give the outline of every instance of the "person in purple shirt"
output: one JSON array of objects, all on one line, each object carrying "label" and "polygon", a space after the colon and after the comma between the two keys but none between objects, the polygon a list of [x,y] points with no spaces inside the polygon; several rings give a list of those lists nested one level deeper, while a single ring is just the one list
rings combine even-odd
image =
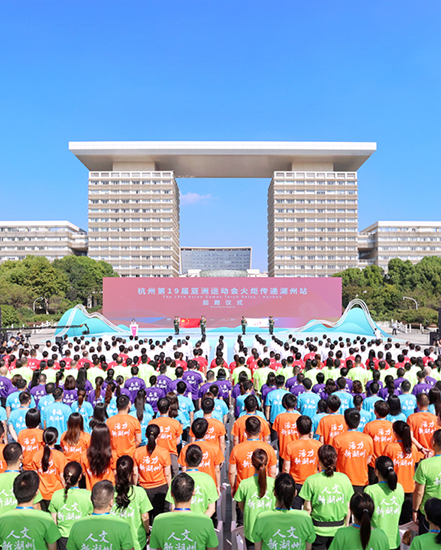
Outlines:
[{"label": "person in purple shirt", "polygon": [[34,371],[33,379],[32,380],[30,386],[33,386],[30,388],[30,392],[34,399],[37,406],[41,398],[47,394],[46,389],[47,378],[45,374],[41,373],[40,375],[39,371]]},{"label": "person in purple shirt", "polygon": [[162,398],[166,395],[163,389],[159,388],[156,384],[157,384],[157,377],[153,375],[149,380],[151,387],[147,387],[145,391],[146,391],[146,402],[151,405],[154,412],[157,413],[158,411],[157,404],[158,400]]},{"label": "person in purple shirt", "polygon": [[159,368],[159,373],[160,373],[157,378],[157,386],[162,389],[164,390],[165,394],[168,393],[170,386],[172,380],[165,374],[167,371],[167,367],[165,364],[161,364]]},{"label": "person in purple shirt", "polygon": [[231,381],[226,380],[226,372],[223,368],[218,370],[217,379],[214,383],[219,387],[219,396],[223,398],[228,407],[229,405],[229,398],[232,387]]},{"label": "person in purple shirt", "polygon": [[[292,387],[290,392],[297,397],[306,391],[305,388],[302,383],[302,384]],[[303,377],[302,381],[303,383],[304,378]]]},{"label": "person in purple shirt", "polygon": [[77,389],[84,388],[88,394],[93,390],[93,386],[91,382],[87,379],[87,372],[86,368],[82,367],[78,371],[76,382],[77,382]]},{"label": "person in purple shirt", "polygon": [[371,396],[370,390],[369,389],[370,385],[374,382],[377,382],[381,390],[382,387],[383,389],[383,383],[380,379],[380,373],[378,370],[374,370],[372,374],[372,380],[369,380],[366,384],[366,389],[368,397]]},{"label": "person in purple shirt", "polygon": [[62,400],[64,404],[71,406],[78,398],[78,392],[76,388],[76,381],[73,375],[67,375],[64,385],[63,399]]},{"label": "person in purple shirt", "polygon": [[199,410],[199,390],[200,386],[203,382],[203,377],[201,373],[197,370],[199,366],[196,361],[190,360],[188,363],[188,370],[184,373],[183,377],[183,381],[187,382],[191,386],[192,398],[195,408],[195,410]]},{"label": "person in purple shirt", "polygon": [[[191,388],[189,384],[182,379],[184,373],[184,369],[182,367],[178,367],[175,369],[175,373],[177,378],[170,383],[169,390],[170,391],[177,393],[177,385],[179,382],[183,382],[186,386],[186,390],[181,395],[185,397],[189,397],[191,392]],[[212,379],[213,377],[214,379],[214,373],[213,375]]]},{"label": "person in purple shirt", "polygon": [[134,403],[136,397],[139,390],[141,389],[145,390],[146,386],[145,381],[138,376],[139,372],[139,368],[136,366],[132,366],[131,371],[132,377],[126,380],[124,386],[125,390],[129,391],[129,396],[131,403]]},{"label": "person in purple shirt", "polygon": [[412,391],[412,395],[418,396],[418,394],[423,393],[428,394],[430,390],[431,388],[432,390],[432,385],[427,383],[426,380],[426,376],[424,372],[420,370],[417,374],[418,382],[414,387]]},{"label": "person in purple shirt", "polygon": [[360,395],[364,401],[365,398],[366,400],[366,395],[363,391],[363,387],[362,383],[358,380],[355,380],[353,385],[353,389],[352,392],[350,392],[353,397],[356,395]]},{"label": "person in purple shirt", "polygon": [[345,390],[349,392],[352,392],[353,382],[350,378],[347,378],[348,373],[348,369],[345,367],[344,367],[340,369],[340,376],[344,378],[346,382],[346,385]]},{"label": "person in purple shirt", "polygon": [[317,373],[316,378],[317,382],[312,388],[313,393],[319,394],[324,390],[325,386],[325,378],[324,373],[321,372]]},{"label": "person in purple shirt", "polygon": [[403,376],[405,372],[403,368],[402,369],[401,367],[397,369],[397,377],[394,381],[394,384],[396,388],[400,388],[401,387],[401,383],[406,379]]},{"label": "person in purple shirt", "polygon": [[394,395],[399,396],[400,394],[400,390],[396,388],[395,389],[394,381],[391,375],[387,375],[385,379],[385,387],[379,390],[378,395],[381,399],[387,400],[390,395]]},{"label": "person in purple shirt", "polygon": [[296,386],[301,384],[300,383],[298,380],[298,376],[300,375],[297,375],[290,378],[286,381],[285,386],[288,391],[291,391],[291,387],[292,388]]},{"label": "person in purple shirt", "polygon": [[106,377],[103,382],[102,387],[105,390],[108,384],[115,381],[114,377],[115,373],[114,369],[110,368],[109,368],[106,373]]},{"label": "person in purple shirt", "polygon": [[94,408],[98,402],[99,403],[100,403],[104,401],[105,396],[106,392],[103,388],[104,379],[100,376],[96,378],[96,388],[91,391],[88,396],[88,401]]},{"label": "person in purple shirt", "polygon": [[14,391],[18,391],[12,384],[10,380],[4,375],[8,373],[7,367],[3,366],[0,369],[0,400],[3,407],[5,406],[7,396]]},{"label": "person in purple shirt", "polygon": [[268,394],[272,391],[276,389],[276,373],[272,372],[268,374],[268,375],[266,384],[262,384],[261,391],[262,401],[265,403],[266,398]]}]

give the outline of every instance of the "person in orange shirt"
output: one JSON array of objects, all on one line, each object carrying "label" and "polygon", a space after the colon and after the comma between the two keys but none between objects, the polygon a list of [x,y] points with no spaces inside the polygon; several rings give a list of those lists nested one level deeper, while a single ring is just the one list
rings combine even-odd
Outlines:
[{"label": "person in orange shirt", "polygon": [[318,450],[321,446],[320,442],[311,438],[312,422],[309,416],[298,416],[296,422],[296,429],[299,436],[297,440],[291,441],[287,446],[284,453],[285,455],[283,466],[283,473],[289,473],[296,483],[296,496],[292,507],[297,510],[301,510],[304,502],[298,495],[307,477],[317,473],[318,465]]},{"label": "person in orange shirt", "polygon": [[417,403],[419,412],[411,414],[407,419],[407,422],[411,429],[412,441],[419,451],[423,452],[426,458],[427,458],[432,450],[431,442],[434,431],[437,429],[437,417],[428,411],[429,402],[429,398],[427,394],[421,393],[417,397]]},{"label": "person in orange shirt", "polygon": [[[224,456],[217,445],[210,440],[208,440],[206,435],[209,428],[209,422],[204,418],[197,418],[192,425],[192,432],[194,435],[194,444],[200,447],[203,453],[203,459],[199,466],[199,471],[209,474],[213,479],[218,489],[220,488],[220,467],[224,460]],[[178,463],[183,467],[184,472],[186,469],[186,464],[185,459],[188,445],[181,450]]]},{"label": "person in orange shirt", "polygon": [[[208,429],[205,436],[205,440],[217,445],[224,456],[225,452],[225,437],[226,431],[222,422],[212,417],[212,414],[215,406],[214,399],[207,397],[202,400],[201,404],[201,408],[204,413],[204,417],[208,423]],[[190,429],[191,442],[195,442],[195,436]]]},{"label": "person in orange shirt", "polygon": [[41,510],[48,511],[50,501],[55,491],[63,488],[62,481],[62,477],[67,461],[63,453],[54,448],[58,438],[58,432],[56,428],[51,427],[44,430],[43,437],[44,448],[36,452],[33,457],[29,469],[34,470],[38,473],[40,480],[40,492],[43,499],[41,502]]},{"label": "person in orange shirt", "polygon": [[150,512],[150,522],[153,523],[154,519],[158,514],[166,512],[166,496],[168,488],[171,482],[171,464],[170,455],[168,451],[156,444],[157,439],[160,433],[160,427],[155,424],[149,424],[146,429],[147,445],[136,449],[133,457],[135,466],[134,469],[134,485],[138,484],[145,489],[153,508]]},{"label": "person in orange shirt", "polygon": [[40,410],[32,408],[26,413],[25,420],[27,428],[20,431],[18,435],[18,442],[22,446],[23,454],[22,465],[24,470],[30,470],[33,456],[36,452],[43,448],[43,431],[39,427],[41,420]]},{"label": "person in orange shirt", "polygon": [[248,435],[248,439],[234,447],[231,453],[228,477],[231,486],[232,498],[241,481],[254,475],[255,471],[251,461],[252,453],[258,448],[265,450],[268,456],[268,460],[267,473],[272,477],[276,477],[277,465],[277,458],[274,450],[272,446],[260,440],[259,436],[261,429],[261,425],[259,421],[256,417],[252,416],[247,419],[245,425],[245,429]]},{"label": "person in orange shirt", "polygon": [[69,418],[67,424],[67,431],[62,434],[60,442],[60,445],[65,456],[69,462],[79,461],[82,454],[89,447],[90,439],[90,434],[84,432],[84,423],[82,415],[78,413],[72,413]]},{"label": "person in orange shirt", "polygon": [[3,456],[3,449],[4,449],[6,445],[5,438],[5,429],[2,422],[0,422],[0,473],[2,473],[6,470],[7,466],[6,462]]},{"label": "person in orange shirt", "polygon": [[352,483],[355,494],[363,492],[364,487],[368,485],[368,465],[371,460],[373,452],[373,442],[370,436],[357,430],[361,420],[360,412],[354,408],[350,408],[345,411],[344,415],[348,431],[341,434],[335,437],[333,445],[337,452],[337,471],[346,474]]},{"label": "person in orange shirt", "polygon": [[388,457],[393,461],[395,470],[398,477],[398,481],[403,487],[405,495],[405,499],[402,507],[399,525],[404,525],[412,520],[412,515],[413,495],[415,488],[415,482],[413,478],[416,468],[417,463],[424,457],[424,454],[417,450],[416,446],[412,443],[411,430],[408,424],[403,421],[397,421],[393,423],[393,429],[396,441],[387,444],[383,452],[384,456]]},{"label": "person in orange shirt", "polygon": [[183,430],[181,425],[175,418],[170,418],[168,414],[170,409],[170,401],[166,398],[160,398],[157,404],[158,411],[160,416],[150,421],[149,425],[156,424],[160,429],[160,433],[157,440],[157,445],[165,449],[170,453],[172,477],[175,477],[179,472],[177,447],[179,444]]},{"label": "person in orange shirt", "polygon": [[338,414],[338,411],[341,405],[341,401],[339,397],[335,395],[330,395],[327,399],[327,405],[331,413],[321,418],[316,431],[316,434],[320,436],[319,439],[322,444],[328,445],[332,446],[334,437],[346,431],[347,429],[344,417],[342,414]]},{"label": "person in orange shirt", "polygon": [[116,402],[118,413],[114,416],[108,419],[106,423],[110,430],[112,450],[116,453],[117,458],[124,455],[132,456],[135,450],[141,443],[142,438],[140,421],[129,414],[131,405],[129,397],[123,394],[118,397]]},{"label": "person in orange shirt", "polygon": [[79,461],[83,468],[85,474],[86,488],[90,491],[97,482],[104,480],[110,480],[114,485],[115,481],[114,471],[115,473],[117,460],[116,453],[111,448],[110,432],[107,425],[101,423],[96,425],[92,431],[89,448],[81,456]]},{"label": "person in orange shirt", "polygon": [[280,468],[282,469],[284,460],[286,460],[286,450],[289,444],[299,438],[299,434],[296,422],[301,415],[295,408],[297,401],[296,397],[289,393],[283,396],[282,400],[282,404],[286,411],[277,415],[272,427],[278,436],[279,446],[279,460]]},{"label": "person in orange shirt", "polygon": [[270,442],[270,430],[269,425],[263,414],[259,411],[257,411],[258,407],[258,402],[255,395],[250,395],[244,400],[245,414],[242,415],[234,422],[231,433],[233,436],[233,446],[248,439],[245,430],[245,421],[251,416],[258,418],[262,425],[261,427],[260,438],[264,441],[268,443]]},{"label": "person in orange shirt", "polygon": [[384,450],[387,444],[394,441],[395,437],[393,433],[392,423],[385,418],[390,413],[390,407],[385,401],[380,400],[375,402],[374,409],[376,420],[367,423],[364,428],[363,432],[371,437],[373,441],[373,452],[371,461],[368,467],[368,476],[370,485],[378,482],[378,479],[375,473],[375,462],[377,458],[384,455]]}]

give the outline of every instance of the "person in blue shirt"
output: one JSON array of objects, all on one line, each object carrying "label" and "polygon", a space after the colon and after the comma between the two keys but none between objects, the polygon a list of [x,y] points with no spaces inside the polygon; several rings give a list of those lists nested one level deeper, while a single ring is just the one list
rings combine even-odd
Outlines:
[{"label": "person in blue shirt", "polygon": [[69,417],[72,412],[71,407],[70,407],[62,402],[63,394],[63,389],[58,387],[53,391],[54,402],[46,407],[43,414],[44,426],[45,429],[51,427],[57,428],[58,434],[57,444],[60,444],[61,435],[67,430],[67,422]]},{"label": "person in blue shirt", "polygon": [[[236,417],[239,417],[240,413],[245,409],[244,402],[248,395],[254,394],[254,387],[253,383],[249,380],[245,380],[242,384],[242,386],[244,393],[240,395],[238,395],[236,399],[235,414]],[[256,396],[260,408],[261,404],[260,398]]]},{"label": "person in blue shirt", "polygon": [[320,437],[316,432],[319,423],[321,419],[329,413],[326,400],[322,399],[320,399],[317,405],[317,412],[312,418],[312,431],[314,435],[314,439],[318,440],[321,438]]},{"label": "person in blue shirt", "polygon": [[401,403],[399,397],[395,395],[390,395],[387,401],[390,408],[390,413],[386,416],[386,420],[390,421],[393,423],[399,420],[406,422],[408,417],[402,412],[401,407]]},{"label": "person in blue shirt", "polygon": [[340,414],[344,414],[344,411],[350,408],[354,408],[353,399],[351,394],[347,392],[345,388],[347,387],[346,380],[344,377],[339,377],[337,380],[338,391],[333,393],[340,398],[341,404],[340,410]]},{"label": "person in blue shirt", "polygon": [[369,387],[371,395],[371,396],[366,398],[363,402],[363,409],[373,414],[374,412],[375,403],[380,400],[382,400],[378,395],[380,388],[379,384],[376,382],[372,382],[372,383]]},{"label": "person in blue shirt", "polygon": [[247,396],[244,402],[245,409],[240,413],[239,418],[243,416],[258,416],[266,421],[265,415],[262,411],[258,410],[259,405],[257,397],[251,394]]},{"label": "person in blue shirt", "polygon": [[277,415],[285,411],[282,402],[283,396],[289,392],[283,388],[285,381],[285,377],[282,375],[276,375],[276,390],[273,391],[268,395],[265,408],[265,414],[268,421],[273,424]]},{"label": "person in blue shirt", "polygon": [[411,387],[411,383],[405,379],[401,384],[401,395],[399,395],[399,401],[400,399],[402,414],[403,412],[407,419],[411,414],[413,414],[417,407],[417,401],[416,396],[410,393]]},{"label": "person in blue shirt", "polygon": [[27,392],[20,392],[19,398],[20,402],[20,407],[12,411],[9,417],[9,430],[11,435],[16,442],[18,439],[18,435],[20,431],[26,428],[26,414],[29,410],[31,401],[31,395]]},{"label": "person in blue shirt", "polygon": [[[25,379],[19,379],[16,383],[16,387],[18,391],[10,394],[6,400],[6,411],[8,418],[10,414],[14,409],[18,409],[20,406],[19,396],[21,392],[26,391],[27,387],[27,383]],[[35,400],[31,395],[31,407],[35,407]]]},{"label": "person in blue shirt", "polygon": [[78,397],[77,401],[73,402],[71,406],[71,411],[80,413],[83,418],[84,430],[89,433],[91,432],[89,424],[89,420],[93,413],[93,408],[91,404],[86,400],[87,396],[87,393],[85,389],[78,389]]},{"label": "person in blue shirt", "polygon": [[46,384],[46,393],[47,394],[42,397],[41,397],[38,403],[38,410],[39,408],[41,414],[43,415],[45,409],[48,405],[53,403],[54,401],[53,393],[55,388],[55,384],[53,383],[50,383]]},{"label": "person in blue shirt", "polygon": [[375,420],[376,418],[374,414],[362,408],[363,402],[363,397],[360,395],[355,395],[353,398],[354,403],[354,407],[359,411],[360,415],[360,422],[356,431],[363,432],[364,428],[368,422]]},{"label": "person in blue shirt", "polygon": [[138,392],[133,404],[130,410],[129,414],[134,417],[137,418],[141,425],[141,433],[142,437],[140,446],[144,446],[147,445],[148,441],[146,434],[146,430],[149,423],[154,417],[154,413],[151,405],[147,404],[145,400],[146,395],[145,390],[141,389]]},{"label": "person in blue shirt", "polygon": [[310,378],[305,378],[302,383],[305,388],[305,392],[300,394],[297,400],[297,407],[301,415],[305,415],[311,418],[316,414],[317,410],[317,405],[320,400],[319,396],[311,391],[312,386],[312,382]]},{"label": "person in blue shirt", "polygon": [[124,386],[130,393],[130,400],[133,404],[139,390],[146,388],[146,384],[142,378],[138,377],[139,370],[137,366],[132,366],[131,371],[132,377],[126,380]]},{"label": "person in blue shirt", "polygon": [[209,389],[209,391],[213,396],[215,404],[215,411],[221,415],[222,419],[221,421],[226,424],[228,414],[229,410],[226,404],[223,400],[219,398],[219,388],[216,384],[212,384]]},{"label": "person in blue shirt", "polygon": [[185,441],[189,442],[189,430],[192,423],[193,424],[195,407],[191,398],[185,396],[187,385],[184,381],[180,380],[177,385],[176,388],[179,405],[179,408],[185,418],[185,423],[183,426],[183,433],[182,437]]}]

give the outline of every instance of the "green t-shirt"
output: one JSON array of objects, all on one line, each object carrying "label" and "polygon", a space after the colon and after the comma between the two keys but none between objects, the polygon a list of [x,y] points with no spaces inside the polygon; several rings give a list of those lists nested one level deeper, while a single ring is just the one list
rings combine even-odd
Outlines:
[{"label": "green t-shirt", "polygon": [[261,367],[256,370],[253,375],[254,380],[255,384],[255,387],[258,391],[267,381],[268,375],[269,373],[273,373],[274,371],[268,367]]},{"label": "green t-shirt", "polygon": [[361,367],[355,367],[351,369],[350,369],[347,376],[352,380],[358,380],[362,383],[363,387],[371,377],[372,375],[370,371]]},{"label": "green t-shirt", "polygon": [[182,512],[170,512],[161,514],[156,517],[152,527],[150,542],[150,549],[156,549],[161,548],[164,550],[204,550],[207,548],[213,548],[218,546],[218,539],[211,518],[203,514],[196,513],[189,511]]},{"label": "green t-shirt", "polygon": [[435,540],[438,533],[427,533],[422,535],[414,537],[410,546],[410,550],[439,550],[440,546]]},{"label": "green t-shirt", "polygon": [[146,386],[150,387],[150,383],[149,381],[150,377],[154,375],[157,376],[157,374],[155,370],[151,365],[147,364],[141,364],[137,367],[139,368],[139,372],[138,376],[143,379],[146,384]]},{"label": "green t-shirt", "polygon": [[233,498],[238,502],[244,502],[244,533],[246,538],[253,542],[258,542],[253,539],[253,532],[257,516],[262,512],[266,510],[273,510],[275,506],[274,486],[275,480],[267,475],[267,489],[265,495],[259,499],[259,492],[258,477],[255,475],[252,477],[242,480]]},{"label": "green t-shirt", "polygon": [[85,489],[74,488],[69,490],[65,501],[64,496],[64,489],[57,490],[53,495],[49,507],[49,512],[57,514],[57,524],[62,537],[68,537],[74,523],[80,519],[91,514],[93,510],[93,506],[91,500],[91,492]]},{"label": "green t-shirt", "polygon": [[[0,475],[0,515],[2,515],[9,511],[14,510],[17,505],[17,501],[14,495],[13,490],[13,485],[15,478],[19,475],[19,471],[6,471]],[[42,499],[40,492],[38,492],[34,500],[34,503],[39,503]]]},{"label": "green t-shirt", "polygon": [[239,376],[241,372],[245,372],[247,375],[249,380],[251,380],[251,371],[248,367],[244,366],[239,366],[234,369],[232,375],[232,377],[235,385],[236,384],[238,383]]},{"label": "green t-shirt", "polygon": [[129,550],[133,548],[133,541],[129,525],[124,520],[109,514],[102,514],[104,515],[89,516],[74,523],[72,527],[66,547],[70,550]]},{"label": "green t-shirt", "polygon": [[371,485],[365,488],[365,492],[371,496],[375,505],[375,510],[372,519],[372,526],[381,529],[387,534],[389,541],[389,548],[394,549],[400,546],[399,519],[400,518],[402,505],[404,501],[404,491],[402,485],[398,483],[394,492],[388,486],[386,482],[380,482],[374,485]]},{"label": "green t-shirt", "polygon": [[[348,506],[353,493],[353,488],[349,479],[345,474],[336,472],[329,478],[322,472],[308,477],[302,487],[299,496],[307,501],[311,501],[312,511],[311,515],[312,519],[318,522],[334,522],[344,520],[348,512]],[[318,535],[325,536],[334,536],[337,531],[340,527],[320,526],[315,526],[315,530]]]},{"label": "green t-shirt", "polygon": [[[210,475],[203,472],[195,471],[190,469],[185,472],[195,480],[195,492],[191,501],[191,512],[200,513],[204,514],[209,505],[217,501],[219,497],[214,480]],[[174,503],[173,499],[171,495],[171,487],[169,487],[166,497],[167,502]]]},{"label": "green t-shirt", "polygon": [[432,497],[441,498],[441,456],[434,456],[424,460],[422,460],[419,464],[414,476],[415,482],[422,485],[425,485],[425,488],[421,505],[421,512],[424,513],[424,505],[427,500]]},{"label": "green t-shirt", "polygon": [[308,513],[302,510],[289,510],[274,510],[261,512],[257,517],[254,528],[253,537],[253,541],[262,541],[262,550],[273,550],[277,549],[294,550],[304,550],[307,542],[311,543],[315,541],[316,535],[311,518]]},{"label": "green t-shirt", "polygon": [[117,511],[116,502],[116,492],[115,495],[115,503],[111,510],[111,514],[120,517],[129,525],[134,544],[135,550],[140,550],[145,547],[147,537],[141,515],[146,513],[153,509],[146,492],[142,487],[133,486],[134,491],[129,493],[130,504],[126,509]]},{"label": "green t-shirt", "polygon": [[[330,546],[329,550],[362,550],[359,528],[351,527],[340,528],[337,532]],[[371,534],[367,548],[367,550],[385,550],[389,545],[389,541],[387,536],[383,530],[379,529],[372,529]]]},{"label": "green t-shirt", "polygon": [[0,518],[0,544],[4,550],[27,549],[38,550],[47,548],[47,544],[54,544],[60,537],[60,533],[51,516],[45,512],[39,510],[27,509],[16,509],[3,514]]}]

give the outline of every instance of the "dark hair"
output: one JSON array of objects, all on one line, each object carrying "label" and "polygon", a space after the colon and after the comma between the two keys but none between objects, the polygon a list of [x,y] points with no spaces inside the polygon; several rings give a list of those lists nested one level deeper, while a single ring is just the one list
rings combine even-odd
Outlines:
[{"label": "dark hair", "polygon": [[130,400],[128,396],[123,394],[118,397],[117,398],[116,403],[118,411],[120,411],[128,408],[130,404]]},{"label": "dark hair", "polygon": [[371,496],[366,493],[359,493],[352,496],[350,503],[350,508],[355,520],[360,524],[360,539],[363,550],[366,550],[371,536],[371,521],[375,508],[375,506]]},{"label": "dark hair", "polygon": [[162,414],[166,414],[168,411],[170,407],[170,401],[166,398],[162,398],[158,400],[157,405],[158,411]]},{"label": "dark hair", "polygon": [[[436,526],[439,527],[441,526],[441,500],[437,498],[432,497],[427,500],[424,507],[426,516],[429,521]],[[441,545],[441,532],[437,532],[435,539],[435,542],[439,545]]]},{"label": "dark hair", "polygon": [[255,468],[258,474],[259,498],[263,498],[266,493],[267,489],[267,480],[266,467],[268,463],[268,456],[264,449],[255,449],[252,455],[252,459],[251,459],[253,467]]},{"label": "dark hair", "polygon": [[381,456],[376,459],[375,463],[375,467],[387,483],[389,488],[393,491],[396,489],[398,480],[396,472],[394,470],[394,465],[392,460],[388,457],[384,456]]},{"label": "dark hair", "polygon": [[[198,439],[203,439],[207,431],[209,426],[208,421],[204,418],[199,418],[195,420],[194,421],[191,427],[193,433],[197,440]],[[253,418],[255,417],[251,417],[249,418]],[[258,421],[259,423],[260,425],[260,421]]]},{"label": "dark hair", "polygon": [[398,438],[402,440],[402,444],[406,454],[410,454],[412,450],[412,444],[411,431],[410,427],[406,422],[398,420],[393,423],[393,429]]},{"label": "dark hair", "polygon": [[192,477],[185,473],[181,473],[174,477],[171,484],[171,492],[176,502],[189,502],[191,499],[194,491],[195,483]]},{"label": "dark hair", "polygon": [[295,482],[289,474],[285,473],[280,473],[276,478],[274,487],[274,491],[278,501],[288,510],[292,508],[296,492],[296,487]]},{"label": "dark hair", "polygon": [[154,424],[151,424],[147,426],[146,431],[146,436],[148,441],[146,447],[149,454],[151,455],[154,451],[156,447],[156,440],[160,433],[160,429],[158,425]]},{"label": "dark hair", "polygon": [[22,447],[18,442],[13,442],[6,445],[3,450],[3,457],[7,464],[7,465],[16,463],[20,457],[22,453]]},{"label": "dark hair", "polygon": [[118,458],[116,467],[115,484],[116,497],[115,502],[118,510],[124,510],[129,506],[130,502],[129,494],[133,492],[133,474],[134,460],[129,456],[125,455]]},{"label": "dark hair", "polygon": [[82,466],[77,462],[74,461],[67,464],[64,469],[63,474],[64,479],[65,483],[64,498],[66,502],[68,494],[68,490],[76,485],[77,485],[78,481],[82,474]]},{"label": "dark hair", "polygon": [[389,406],[386,402],[382,400],[379,400],[375,402],[374,407],[375,412],[381,417],[379,418],[384,418],[388,415],[390,411],[390,407]]},{"label": "dark hair", "polygon": [[387,403],[389,406],[390,410],[389,414],[392,416],[396,416],[400,414],[402,412],[401,407],[401,402],[398,396],[394,395],[390,395],[387,401]]},{"label": "dark hair", "polygon": [[94,408],[93,416],[90,419],[89,426],[92,431],[98,424],[104,424],[108,418],[107,411],[107,407],[105,403],[97,403]]},{"label": "dark hair", "polygon": [[297,417],[296,424],[297,429],[300,435],[306,435],[310,433],[312,428],[312,423],[311,418],[305,415],[302,415]]},{"label": "dark hair", "polygon": [[92,474],[97,477],[101,476],[110,465],[112,456],[112,453],[110,441],[110,432],[108,426],[102,423],[97,423],[92,431],[89,447],[86,452],[87,457]]},{"label": "dark hair", "polygon": [[256,396],[251,394],[252,395],[248,395],[244,401],[244,405],[247,412],[254,412],[258,407],[258,402]]},{"label": "dark hair", "polygon": [[34,471],[24,471],[15,478],[13,484],[13,492],[18,504],[30,502],[37,494],[40,482],[38,474]]},{"label": "dark hair", "polygon": [[70,414],[67,423],[67,430],[64,437],[64,441],[70,445],[76,445],[80,438],[80,436],[84,429],[84,423],[83,418],[81,414],[77,412]]},{"label": "dark hair", "polygon": [[41,421],[41,416],[40,411],[36,408],[32,408],[27,411],[25,418],[26,427],[30,429],[34,429],[38,427],[40,425]]},{"label": "dark hair", "polygon": [[253,436],[258,435],[261,431],[261,423],[259,419],[255,416],[251,416],[246,419],[245,424],[245,430],[248,435],[252,435]]},{"label": "dark hair", "polygon": [[345,421],[348,426],[349,429],[354,430],[352,429],[357,429],[360,423],[361,419],[361,415],[358,409],[352,408],[348,408],[350,409],[345,410],[344,415]]},{"label": "dark hair", "polygon": [[297,401],[296,397],[292,394],[291,393],[287,393],[283,395],[282,402],[282,406],[286,409],[294,409],[296,405]]},{"label": "dark hair", "polygon": [[50,446],[55,444],[58,438],[58,430],[53,427],[49,427],[44,430],[43,435],[44,450],[43,453],[42,462],[41,460],[42,471],[45,472],[48,470],[50,461],[51,451]]},{"label": "dark hair", "polygon": [[92,489],[91,499],[93,504],[94,508],[99,509],[103,509],[107,507],[110,503],[114,495],[114,487],[112,483],[108,480],[102,480],[94,485]]},{"label": "dark hair", "polygon": [[193,468],[198,467],[202,460],[203,456],[202,450],[198,445],[194,444],[190,444],[187,448],[185,455],[185,461],[188,467]]},{"label": "dark hair", "polygon": [[335,448],[329,445],[324,445],[318,449],[318,457],[320,461],[324,467],[324,472],[327,477],[331,477],[334,473],[336,468],[337,454]]},{"label": "dark hair", "polygon": [[339,397],[335,395],[331,395],[327,398],[327,402],[328,408],[332,411],[330,412],[335,412],[339,409],[341,405],[341,401]]},{"label": "dark hair", "polygon": [[138,390],[138,391],[134,401],[134,405],[136,410],[137,418],[140,423],[143,421],[144,417],[144,411],[146,400],[146,391],[143,389]]}]

